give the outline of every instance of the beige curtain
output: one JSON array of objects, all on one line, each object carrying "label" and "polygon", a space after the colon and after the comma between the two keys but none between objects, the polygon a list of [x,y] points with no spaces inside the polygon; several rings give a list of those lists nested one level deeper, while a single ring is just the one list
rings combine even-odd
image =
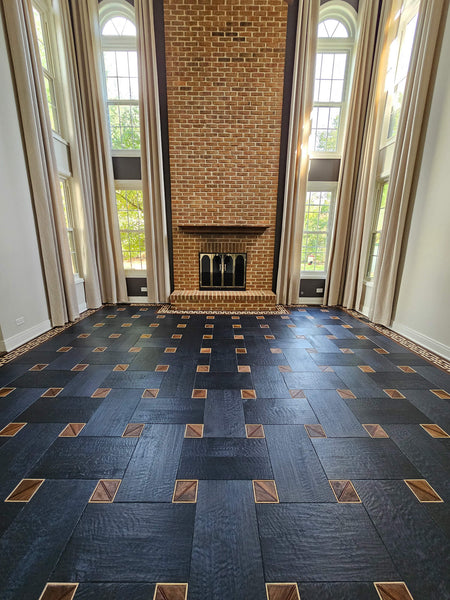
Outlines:
[{"label": "beige curtain", "polygon": [[[343,146],[339,181],[336,198],[336,207],[334,229],[330,247],[329,265],[324,297],[324,304],[333,305],[342,304],[353,309],[360,265],[362,236],[364,225],[365,209],[370,187],[372,166],[376,141],[376,102],[372,104],[370,100],[376,90],[376,69],[381,54],[385,22],[390,11],[391,0],[363,0],[359,5],[358,19],[359,25],[359,34],[355,44],[356,50],[352,89],[348,107],[348,124]],[[380,22],[377,35],[378,12],[381,4]]]},{"label": "beige curtain", "polygon": [[290,304],[298,302],[300,282],[301,262],[301,247],[309,165],[308,144],[311,124],[310,119],[313,103],[314,76],[319,8],[319,0],[307,0],[299,2],[291,107],[283,214],[282,231],[277,282],[277,303]]},{"label": "beige curtain", "polygon": [[88,144],[85,136],[83,122],[79,115],[82,115],[80,91],[78,81],[78,74],[69,4],[69,0],[60,0],[55,8],[58,12],[61,31],[58,41],[66,58],[65,63],[67,74],[65,81],[67,87],[66,92],[69,98],[69,106],[66,107],[70,141],[70,152],[72,172],[71,192],[77,230],[81,233],[77,249],[78,259],[81,264],[81,272],[83,277],[87,307],[91,309],[99,307],[102,303],[98,267],[96,257],[96,252],[94,222],[94,200],[90,174]]},{"label": "beige curtain", "polygon": [[127,302],[128,300],[121,248],[117,212],[115,202],[114,179],[108,127],[102,88],[101,84],[102,80],[101,59],[99,43],[98,0],[70,0],[75,50],[78,69],[79,85],[83,129],[80,133],[85,141],[88,176],[85,181],[87,191],[86,200],[89,211],[86,216],[90,223],[90,228],[94,233],[95,252],[98,268],[99,283],[103,302]]},{"label": "beige curtain", "polygon": [[409,68],[409,73],[404,95],[401,114],[397,133],[396,144],[390,176],[390,184],[387,198],[383,232],[380,240],[379,255],[374,282],[374,291],[369,316],[374,322],[389,326],[391,322],[394,305],[399,265],[402,253],[406,220],[409,207],[412,200],[411,193],[418,157],[419,143],[424,123],[425,109],[430,93],[430,80],[438,58],[435,51],[439,26],[447,8],[448,0],[435,0],[429,1],[421,0],[419,11],[414,46]]},{"label": "beige curtain", "polygon": [[16,87],[19,113],[23,134],[24,146],[34,207],[50,316],[53,326],[61,326],[69,320],[74,320],[79,316],[72,268],[53,144],[52,133],[38,47],[32,14],[32,6],[30,0],[17,0],[13,2],[1,0],[12,65],[13,76]]},{"label": "beige curtain", "polygon": [[152,302],[167,302],[170,294],[170,279],[163,171],[157,72],[153,8],[153,3],[146,0],[135,0],[135,5],[138,39],[139,85],[141,137],[141,162],[145,232],[148,298]]}]

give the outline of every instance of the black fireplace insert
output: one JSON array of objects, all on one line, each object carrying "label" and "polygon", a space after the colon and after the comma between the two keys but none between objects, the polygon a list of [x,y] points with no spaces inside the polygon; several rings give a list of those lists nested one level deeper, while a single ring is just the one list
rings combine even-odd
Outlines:
[{"label": "black fireplace insert", "polygon": [[236,289],[245,290],[246,282],[246,265],[247,257],[246,253],[199,253],[199,265],[200,273],[199,277],[200,283],[200,289],[213,289],[231,290]]}]

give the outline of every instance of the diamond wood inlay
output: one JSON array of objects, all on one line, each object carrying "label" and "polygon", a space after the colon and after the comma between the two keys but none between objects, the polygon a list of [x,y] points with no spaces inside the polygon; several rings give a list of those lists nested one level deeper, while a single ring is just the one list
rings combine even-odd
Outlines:
[{"label": "diamond wood inlay", "polygon": [[173,339],[182,339],[183,335],[182,337],[182,334],[174,334],[170,337]]},{"label": "diamond wood inlay", "polygon": [[90,334],[88,333],[84,333],[77,336],[77,337],[81,339],[84,339],[90,336]]},{"label": "diamond wood inlay", "polygon": [[91,396],[91,398],[106,398],[110,392],[111,390],[111,388],[97,388]]},{"label": "diamond wood inlay", "polygon": [[231,319],[234,320],[240,320],[240,316],[232,316]]},{"label": "diamond wood inlay", "polygon": [[159,327],[159,323],[152,323],[148,326],[154,328],[155,328]]},{"label": "diamond wood inlay", "polygon": [[155,398],[158,396],[159,390],[160,389],[145,389],[142,395],[142,398]]},{"label": "diamond wood inlay", "polygon": [[367,365],[358,365],[358,367],[362,372],[367,373],[374,373],[375,371],[373,368]]},{"label": "diamond wood inlay", "polygon": [[381,600],[414,600],[404,582],[381,582],[379,583],[374,583],[377,592]]},{"label": "diamond wood inlay", "polygon": [[197,499],[198,485],[198,480],[176,480],[174,490],[172,501],[174,503],[196,503]]},{"label": "diamond wood inlay", "polygon": [[275,336],[273,335],[265,335],[264,338],[268,340],[274,340],[275,338]]},{"label": "diamond wood inlay", "polygon": [[114,367],[113,371],[125,371],[128,369],[129,365],[130,364],[118,364]]},{"label": "diamond wood inlay", "polygon": [[203,354],[211,354],[211,348],[202,347],[200,350],[200,353]]},{"label": "diamond wood inlay", "polygon": [[233,336],[235,340],[242,340],[244,339],[244,335],[238,334]]},{"label": "diamond wood inlay", "polygon": [[208,365],[197,365],[196,370],[198,372],[210,372],[210,366]]},{"label": "diamond wood inlay", "polygon": [[263,316],[257,316],[256,319],[259,320],[263,320],[266,318]]},{"label": "diamond wood inlay", "polygon": [[169,369],[169,365],[157,365],[155,369],[156,372],[167,372]]},{"label": "diamond wood inlay", "polygon": [[57,352],[61,352],[64,353],[68,352],[73,348],[68,346],[69,347],[62,347],[57,350]]},{"label": "diamond wood inlay", "polygon": [[356,338],[361,339],[369,339],[364,335],[356,335]]},{"label": "diamond wood inlay", "polygon": [[121,483],[121,479],[100,479],[97,484],[91,497],[88,503],[111,503],[113,502],[119,487]]},{"label": "diamond wood inlay", "polygon": [[270,352],[273,354],[281,354],[282,352],[281,348],[270,348]]},{"label": "diamond wood inlay", "polygon": [[425,479],[404,479],[405,482],[420,502],[424,503],[431,502],[443,502],[443,500]]},{"label": "diamond wood inlay", "polygon": [[47,583],[39,600],[73,600],[79,584],[77,583]]},{"label": "diamond wood inlay", "polygon": [[205,334],[202,339],[213,339],[213,335],[209,334]]},{"label": "diamond wood inlay", "polygon": [[86,424],[87,423],[69,423],[62,431],[59,435],[59,437],[77,437]]},{"label": "diamond wood inlay", "polygon": [[14,422],[9,424],[0,431],[0,436],[3,437],[13,437],[28,423],[14,423]]},{"label": "diamond wood inlay", "polygon": [[154,596],[153,600],[186,600],[187,596],[188,584],[168,583],[158,583],[156,587]]},{"label": "diamond wood inlay", "polygon": [[440,389],[431,389],[430,391],[434,394],[441,399],[450,399],[450,395],[446,390]]},{"label": "diamond wood inlay", "polygon": [[[141,312],[147,312],[149,308],[143,307],[138,310]],[[165,315],[158,315],[157,318],[165,318]]]},{"label": "diamond wood inlay", "polygon": [[246,431],[246,437],[250,439],[262,438],[266,438],[265,437],[264,429],[262,424],[247,424],[245,425]]},{"label": "diamond wood inlay", "polygon": [[210,316],[212,315],[208,316],[205,318],[208,320],[214,320],[215,318],[215,316]]},{"label": "diamond wood inlay", "polygon": [[306,398],[306,396],[303,390],[299,389],[290,389],[289,392],[292,398]]},{"label": "diamond wood inlay", "polygon": [[122,437],[131,437],[135,438],[140,437],[145,426],[145,424],[139,423],[129,423],[126,427],[122,435]]},{"label": "diamond wood inlay", "polygon": [[363,427],[372,438],[387,438],[389,437],[385,430],[378,424],[363,424]]},{"label": "diamond wood inlay", "polygon": [[9,495],[5,500],[5,502],[29,502],[45,480],[43,479],[22,479],[19,483]]},{"label": "diamond wood inlay", "polygon": [[125,308],[124,307],[120,307],[116,309],[117,311],[118,312],[125,311]]},{"label": "diamond wood inlay", "polygon": [[180,318],[185,319],[190,319],[190,316],[188,315],[184,315]]},{"label": "diamond wood inlay", "polygon": [[239,324],[233,324],[232,327],[234,329],[240,329],[243,327]]},{"label": "diamond wood inlay", "polygon": [[140,318],[140,315],[134,314],[136,315],[132,315],[131,317],[132,319],[136,319]]},{"label": "diamond wood inlay", "polygon": [[187,438],[202,438],[203,436],[204,425],[202,424],[186,424],[185,433],[184,437]]},{"label": "diamond wood inlay", "polygon": [[2,387],[4,388],[0,388],[0,397],[4,397],[8,396],[11,392],[15,390],[17,388],[7,387]]},{"label": "diamond wood inlay", "polygon": [[241,398],[244,399],[256,399],[256,391],[253,389],[241,389]]},{"label": "diamond wood inlay", "polygon": [[290,366],[286,365],[279,365],[278,367],[279,371],[283,373],[284,372],[292,372],[292,368]]},{"label": "diamond wood inlay", "polygon": [[266,329],[271,327],[267,324],[260,324],[260,328],[263,328]]},{"label": "diamond wood inlay", "polygon": [[390,353],[386,350],[382,348],[374,348],[374,351],[378,353],[379,354],[388,354]]},{"label": "diamond wood inlay", "polygon": [[207,398],[207,389],[194,389],[193,388],[191,397],[194,398],[204,399]]},{"label": "diamond wood inlay", "polygon": [[327,335],[326,337],[329,339],[337,339],[337,337],[333,335]]},{"label": "diamond wood inlay", "polygon": [[112,319],[117,318],[117,315],[109,315],[105,318]]},{"label": "diamond wood inlay", "polygon": [[205,324],[205,328],[212,329],[214,328],[214,324]]},{"label": "diamond wood inlay", "polygon": [[318,353],[318,350],[315,348],[306,348],[306,351],[309,353]]},{"label": "diamond wood inlay", "polygon": [[132,325],[132,323],[124,323],[120,326],[126,328],[133,326]]},{"label": "diamond wood inlay", "polygon": [[255,503],[279,503],[279,500],[275,482],[274,480],[252,480],[254,493]]},{"label": "diamond wood inlay", "polygon": [[398,368],[402,371],[406,373],[416,373],[416,372],[412,367],[408,366],[398,366]]},{"label": "diamond wood inlay", "polygon": [[73,371],[77,372],[79,371],[83,371],[88,368],[89,364],[77,364],[70,370]]},{"label": "diamond wood inlay", "polygon": [[44,369],[49,365],[47,364],[37,364],[28,370],[31,371],[40,371]]},{"label": "diamond wood inlay", "polygon": [[327,437],[322,425],[318,424],[305,424],[304,426],[309,437],[312,438],[325,438]]},{"label": "diamond wood inlay", "polygon": [[431,437],[436,438],[448,438],[450,437],[441,427],[436,424],[421,424],[421,426]]},{"label": "diamond wood inlay", "polygon": [[321,365],[323,366],[319,366],[319,369],[323,372],[334,372],[334,369],[332,367],[328,366]]},{"label": "diamond wood inlay", "polygon": [[64,389],[62,388],[48,388],[42,395],[41,397],[55,397]]},{"label": "diamond wood inlay", "polygon": [[[141,347],[131,347],[128,351],[128,352],[133,353],[139,353],[141,351]],[[176,350],[175,348],[174,350]]]},{"label": "diamond wood inlay", "polygon": [[330,485],[336,498],[339,503],[362,503],[351,481],[349,480],[329,480]]},{"label": "diamond wood inlay", "polygon": [[340,348],[340,351],[345,354],[353,354],[354,352],[349,348]]},{"label": "diamond wood inlay", "polygon": [[251,366],[249,365],[238,365],[238,372],[243,373],[250,373],[251,371]]},{"label": "diamond wood inlay", "polygon": [[105,324],[102,322],[101,323],[97,323],[92,326],[95,328],[103,327]]},{"label": "diamond wood inlay", "polygon": [[107,336],[111,339],[116,339],[120,337],[121,337],[122,334],[114,333]]},{"label": "diamond wood inlay", "polygon": [[247,352],[246,348],[236,348],[235,351],[236,354],[246,354]]},{"label": "diamond wood inlay", "polygon": [[355,399],[356,397],[351,390],[347,389],[336,389],[337,393],[339,394],[342,399]]},{"label": "diamond wood inlay", "polygon": [[177,328],[186,328],[186,324],[179,324],[178,323]]},{"label": "diamond wood inlay", "polygon": [[384,393],[388,395],[390,398],[395,399],[405,399],[405,396],[395,389],[383,389]]},{"label": "diamond wood inlay", "polygon": [[300,600],[298,589],[296,583],[266,583],[266,591],[268,600]]},{"label": "diamond wood inlay", "polygon": [[103,352],[108,348],[106,347],[97,347],[93,349],[93,352],[98,353]]},{"label": "diamond wood inlay", "polygon": [[152,336],[152,334],[142,334],[140,337],[140,338],[145,339],[150,339]]}]

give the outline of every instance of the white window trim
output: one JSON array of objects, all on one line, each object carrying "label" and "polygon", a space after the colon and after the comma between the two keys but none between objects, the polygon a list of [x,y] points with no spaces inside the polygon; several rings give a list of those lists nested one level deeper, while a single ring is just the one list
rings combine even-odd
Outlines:
[{"label": "white window trim", "polygon": [[[335,19],[343,23],[349,32],[349,38],[318,38],[316,53],[334,52],[338,53],[342,52],[346,52],[348,56],[347,61],[347,70],[344,85],[343,96],[344,100],[340,103],[335,103],[337,106],[342,107],[341,112],[340,123],[338,135],[337,148],[336,152],[315,151],[310,149],[309,154],[311,159],[318,158],[341,158],[342,152],[344,133],[347,125],[348,103],[351,92],[351,85],[353,78],[355,48],[357,41],[357,24],[358,16],[355,10],[348,3],[341,0],[330,0],[320,9],[319,22],[320,23],[328,19]],[[314,102],[313,107],[327,106],[331,106],[333,103],[326,103]]]},{"label": "white window trim", "polygon": [[[329,223],[330,226],[328,230],[327,242],[325,260],[325,264],[328,264],[330,247],[334,226],[334,220],[338,182],[329,182],[313,181],[308,183],[307,192],[331,192]],[[327,279],[327,270],[321,271],[305,271],[301,270],[301,279]],[[302,236],[302,248],[303,246],[303,234]]]},{"label": "white window trim", "polygon": [[378,219],[384,185],[389,184],[390,180],[389,175],[386,176],[380,177],[376,180],[375,189],[375,199],[373,204],[371,221],[366,248],[366,252],[364,274],[364,283],[373,285],[374,281],[374,277],[368,277],[368,271],[370,256],[371,243],[373,234],[377,232],[376,226]]}]

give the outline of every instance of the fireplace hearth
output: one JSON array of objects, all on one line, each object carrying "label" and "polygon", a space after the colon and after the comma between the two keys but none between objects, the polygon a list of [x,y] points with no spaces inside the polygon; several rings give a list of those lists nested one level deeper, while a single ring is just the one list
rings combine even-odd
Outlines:
[{"label": "fireplace hearth", "polygon": [[246,284],[246,267],[247,257],[246,253],[199,253],[199,286],[200,290],[245,290]]}]

